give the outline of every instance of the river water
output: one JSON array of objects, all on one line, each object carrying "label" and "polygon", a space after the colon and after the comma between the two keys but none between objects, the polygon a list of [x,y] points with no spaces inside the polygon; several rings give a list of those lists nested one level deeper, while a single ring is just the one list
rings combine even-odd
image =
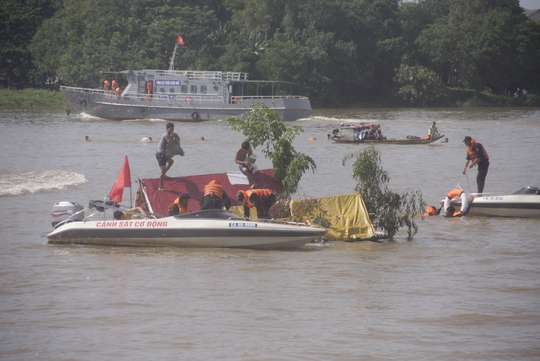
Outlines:
[{"label": "river water", "polygon": [[[165,130],[165,122],[159,120],[113,122],[61,113],[0,110],[0,360],[479,360],[540,360],[540,221],[536,219],[456,218],[431,217],[418,220],[419,232],[409,243],[403,230],[394,242],[376,243],[369,242],[308,245],[294,251],[273,251],[72,246],[48,245],[41,234],[51,230],[50,213],[55,202],[65,200],[86,204],[89,199],[102,199],[109,191],[127,154],[133,179],[155,177],[160,173],[154,155],[157,143],[145,144],[139,139],[150,136],[156,141]],[[423,136],[433,120],[450,142],[416,146],[378,145],[384,169],[388,171],[392,191],[420,190],[428,204],[436,205],[460,180],[463,189],[475,192],[476,169],[461,177],[466,153],[462,140],[467,134],[484,144],[492,160],[484,192],[512,192],[524,186],[539,186],[540,109],[334,109],[316,110],[310,119],[294,122],[305,130],[295,141],[296,149],[315,158],[317,172],[304,175],[296,197],[311,197],[353,193],[352,162],[342,165],[342,160],[348,153],[362,151],[363,145],[335,144],[325,138],[341,122],[378,122],[387,137]],[[176,125],[186,156],[177,158],[168,175],[177,176],[236,170],[232,159],[244,138],[219,121]],[[257,150],[259,169],[271,166]],[[84,142],[85,134],[93,141]]]}]

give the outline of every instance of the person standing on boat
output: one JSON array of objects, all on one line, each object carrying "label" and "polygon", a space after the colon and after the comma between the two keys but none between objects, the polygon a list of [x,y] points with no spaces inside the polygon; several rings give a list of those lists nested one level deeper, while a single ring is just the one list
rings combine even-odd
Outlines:
[{"label": "person standing on boat", "polygon": [[263,219],[269,219],[269,211],[272,206],[276,201],[276,197],[271,189],[252,189],[245,191],[239,190],[236,196],[237,200],[244,206],[244,216],[249,219],[250,213],[250,209],[254,207],[257,209],[257,217]]},{"label": "person standing on boat", "polygon": [[226,209],[229,210],[231,206],[231,202],[222,185],[216,180],[212,180],[204,187],[200,203],[201,205],[201,210],[208,209],[222,209],[224,205]]},{"label": "person standing on boat", "polygon": [[434,121],[433,121],[432,125],[429,129],[428,127],[428,136],[430,140],[434,138],[439,136],[439,134],[438,130],[436,126],[436,122]]},{"label": "person standing on boat", "polygon": [[167,172],[174,163],[172,157],[167,157],[166,153],[167,145],[173,147],[175,144],[176,138],[175,140],[176,135],[174,133],[174,124],[170,122],[166,124],[166,132],[162,136],[158,145],[156,153],[156,158],[158,162],[161,172],[159,180],[159,190],[163,190],[163,180],[170,177],[165,176]]},{"label": "person standing on boat", "polygon": [[252,172],[250,169],[250,165],[249,160],[247,156],[252,153],[249,142],[246,141],[241,144],[241,148],[237,151],[235,159],[235,163],[239,165],[240,171],[246,175],[249,181],[252,185],[251,188],[256,188],[257,184],[255,180]]},{"label": "person standing on boat", "polygon": [[168,211],[168,216],[172,216],[173,215],[190,213],[191,211],[188,205],[190,197],[188,193],[181,193],[179,197],[169,206]]},{"label": "person standing on boat", "polygon": [[146,99],[147,101],[151,101],[152,100],[153,86],[153,81],[149,80],[146,84],[146,94],[147,92]]},{"label": "person standing on boat", "polygon": [[467,148],[467,154],[466,161],[462,174],[466,175],[467,166],[470,170],[474,165],[478,165],[478,172],[476,180],[477,184],[478,193],[483,193],[486,178],[490,164],[488,155],[483,145],[477,142],[472,138],[470,136],[466,136],[463,141]]},{"label": "person standing on boat", "polygon": [[110,90],[110,84],[108,79],[105,79],[104,82],[104,89],[106,92]]}]

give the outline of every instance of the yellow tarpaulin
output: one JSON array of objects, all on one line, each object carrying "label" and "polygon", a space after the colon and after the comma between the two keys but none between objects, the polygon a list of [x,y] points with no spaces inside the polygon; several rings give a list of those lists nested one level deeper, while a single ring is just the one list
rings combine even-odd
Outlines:
[{"label": "yellow tarpaulin", "polygon": [[[327,233],[325,237],[331,239],[343,239],[345,240],[357,238],[363,239],[372,237],[376,235],[375,230],[371,222],[361,195],[355,193],[353,194],[315,198],[317,208],[314,213],[328,221],[330,225],[327,229]],[[295,218],[295,210],[304,212],[306,208],[305,204],[311,200],[296,200],[290,202],[291,213]],[[304,220],[309,222],[309,218]]]}]

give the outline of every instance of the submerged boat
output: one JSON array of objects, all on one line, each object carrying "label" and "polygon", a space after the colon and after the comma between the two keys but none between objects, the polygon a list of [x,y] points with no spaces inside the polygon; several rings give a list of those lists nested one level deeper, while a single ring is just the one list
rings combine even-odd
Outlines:
[{"label": "submerged boat", "polygon": [[[469,194],[468,197],[470,204],[470,209],[466,216],[481,216],[504,217],[529,218],[540,218],[540,189],[537,187],[532,187],[524,187],[510,194],[501,193],[483,194]],[[461,200],[456,199],[451,202],[456,207],[461,207]]]},{"label": "submerged boat", "polygon": [[126,79],[127,85],[117,94],[114,89],[110,90],[61,86],[60,90],[76,112],[112,120],[144,119],[155,118],[176,121],[196,121],[225,119],[230,116],[240,117],[253,108],[254,102],[260,102],[279,114],[282,120],[291,121],[309,117],[312,110],[308,97],[292,94],[292,82],[250,80],[248,73],[238,72],[206,71],[174,70],[174,60],[176,47],[168,70],[129,70],[104,73],[109,77]]},{"label": "submerged boat", "polygon": [[[270,249],[293,248],[299,247],[314,240],[322,238],[326,232],[324,228],[309,226],[303,223],[256,219],[249,219],[238,217],[228,210],[203,210],[180,215],[158,218],[150,218],[123,220],[117,220],[107,217],[107,209],[111,213],[119,208],[91,200],[90,205],[94,208],[102,208],[92,212],[92,208],[77,212],[71,217],[58,223],[53,231],[46,235],[50,244],[72,244],[161,247],[196,247]],[[79,216],[85,212],[91,212],[88,216]]]},{"label": "submerged boat", "polygon": [[382,136],[378,139],[368,139],[366,136],[367,130],[370,126],[346,126],[348,125],[333,129],[330,139],[337,143],[356,144],[404,144],[402,145],[411,144],[429,144],[441,139],[445,136],[440,134],[431,138],[423,138],[415,136],[409,136],[405,138],[389,138]]}]

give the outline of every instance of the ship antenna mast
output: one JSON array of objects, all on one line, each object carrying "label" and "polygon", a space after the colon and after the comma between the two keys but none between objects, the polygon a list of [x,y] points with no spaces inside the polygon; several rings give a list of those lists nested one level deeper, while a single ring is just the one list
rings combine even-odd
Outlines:
[{"label": "ship antenna mast", "polygon": [[172,57],[171,58],[168,71],[171,73],[174,71],[174,61],[177,49],[179,44],[177,43],[176,42]]}]

